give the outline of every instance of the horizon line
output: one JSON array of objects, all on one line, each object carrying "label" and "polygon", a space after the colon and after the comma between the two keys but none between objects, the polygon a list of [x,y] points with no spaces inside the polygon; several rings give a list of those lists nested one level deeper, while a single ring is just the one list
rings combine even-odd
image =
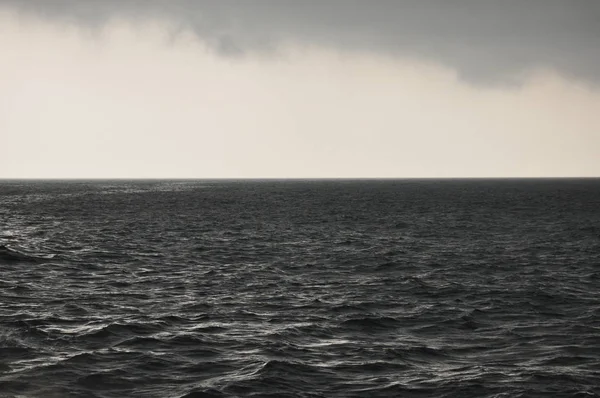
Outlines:
[{"label": "horizon line", "polygon": [[523,177],[519,176],[493,177],[477,176],[479,177],[0,177],[0,181],[307,181],[311,181],[362,180],[370,180],[374,181],[379,180],[549,180],[600,179],[600,176],[529,176]]}]

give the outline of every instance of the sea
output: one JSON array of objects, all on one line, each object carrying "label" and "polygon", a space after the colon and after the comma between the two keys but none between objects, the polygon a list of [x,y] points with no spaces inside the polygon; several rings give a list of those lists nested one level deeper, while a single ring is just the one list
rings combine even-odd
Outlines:
[{"label": "sea", "polygon": [[409,180],[8,180],[0,181],[0,397],[172,397],[600,397],[600,179],[485,179]]}]

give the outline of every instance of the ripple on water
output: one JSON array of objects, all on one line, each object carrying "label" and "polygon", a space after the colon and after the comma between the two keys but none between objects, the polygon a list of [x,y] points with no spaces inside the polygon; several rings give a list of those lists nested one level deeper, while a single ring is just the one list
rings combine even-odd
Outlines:
[{"label": "ripple on water", "polygon": [[426,396],[430,397],[599,396],[600,342],[600,279],[596,268],[600,261],[600,242],[594,233],[600,227],[600,182],[593,180],[537,181],[458,181],[198,182],[0,182],[0,246],[0,331],[0,393],[10,397],[185,397],[274,396],[305,397]]}]

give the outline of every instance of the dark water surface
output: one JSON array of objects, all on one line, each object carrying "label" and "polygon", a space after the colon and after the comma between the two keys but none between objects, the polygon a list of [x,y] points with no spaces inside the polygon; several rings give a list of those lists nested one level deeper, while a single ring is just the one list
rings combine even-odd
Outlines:
[{"label": "dark water surface", "polygon": [[0,300],[0,397],[413,397],[471,397],[600,396],[600,180],[586,180],[302,181],[130,181],[64,182],[0,181],[0,245]]}]

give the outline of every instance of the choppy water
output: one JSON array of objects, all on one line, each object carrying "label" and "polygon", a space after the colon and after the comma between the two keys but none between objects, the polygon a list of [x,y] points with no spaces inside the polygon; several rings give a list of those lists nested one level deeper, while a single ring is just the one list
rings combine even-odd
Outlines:
[{"label": "choppy water", "polygon": [[447,181],[206,181],[0,182],[0,245],[0,311],[0,397],[182,397],[261,396],[284,397],[470,397],[599,396],[600,376],[600,180]]}]

